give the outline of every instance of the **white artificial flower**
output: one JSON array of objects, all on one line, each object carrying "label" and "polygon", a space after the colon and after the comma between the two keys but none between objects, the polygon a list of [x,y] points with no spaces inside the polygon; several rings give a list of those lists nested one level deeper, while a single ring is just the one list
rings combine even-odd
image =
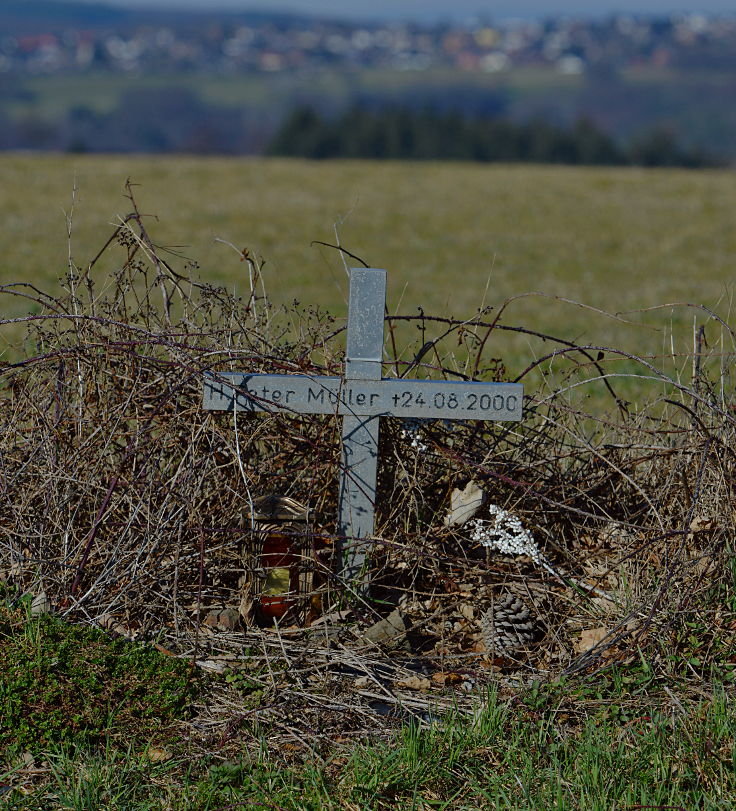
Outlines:
[{"label": "white artificial flower", "polygon": [[484,546],[509,555],[525,555],[531,558],[537,564],[543,564],[542,555],[533,538],[532,534],[522,526],[521,520],[511,513],[495,505],[490,505],[489,510],[492,520],[475,519],[470,524],[472,540],[480,543]]},{"label": "white artificial flower", "polygon": [[553,565],[539,549],[530,531],[525,529],[517,516],[495,505],[489,505],[489,512],[492,520],[474,519],[467,524],[471,531],[471,540],[504,554],[516,556],[521,555],[528,556],[536,564],[567,585],[571,583],[579,588],[603,598],[613,603],[619,604],[615,597],[596,587],[580,581]]}]

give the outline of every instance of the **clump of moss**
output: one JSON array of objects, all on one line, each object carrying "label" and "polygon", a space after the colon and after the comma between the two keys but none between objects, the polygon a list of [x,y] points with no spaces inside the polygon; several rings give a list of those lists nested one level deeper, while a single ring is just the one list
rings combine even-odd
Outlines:
[{"label": "clump of moss", "polygon": [[0,599],[0,751],[39,750],[51,744],[67,742],[90,746],[115,737],[130,743],[168,740],[176,735],[176,722],[187,717],[192,699],[198,687],[188,662],[164,655],[149,646],[111,637],[100,629],[70,624],[53,615],[30,616],[27,603]]}]

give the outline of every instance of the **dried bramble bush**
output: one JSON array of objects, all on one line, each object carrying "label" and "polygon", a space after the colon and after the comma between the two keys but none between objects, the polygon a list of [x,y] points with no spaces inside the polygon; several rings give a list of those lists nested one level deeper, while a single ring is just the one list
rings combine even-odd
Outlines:
[{"label": "dried bramble bush", "polygon": [[[385,376],[416,375],[466,379],[508,379],[502,360],[489,358],[490,336],[520,331],[552,348],[516,378],[527,384],[524,420],[519,424],[382,421],[376,539],[369,596],[344,617],[343,588],[334,561],[339,435],[337,420],[320,416],[214,415],[201,409],[203,374],[227,370],[340,375],[343,361],[343,327],[318,308],[273,312],[264,295],[258,260],[243,251],[250,292],[244,299],[194,280],[181,259],[162,252],[148,235],[131,194],[132,210],[87,268],[73,267],[54,296],[23,285],[5,285],[3,293],[30,297],[37,311],[25,318],[27,354],[0,366],[0,576],[22,591],[45,592],[57,613],[161,640],[174,651],[201,647],[206,613],[234,606],[244,620],[239,639],[270,646],[270,631],[248,626],[247,584],[262,575],[252,508],[256,499],[277,493],[309,507],[311,519],[305,553],[311,584],[295,626],[326,628],[325,616],[338,618],[343,649],[364,650],[360,629],[397,609],[404,619],[406,647],[430,669],[470,668],[477,675],[517,669],[536,675],[595,669],[644,648],[655,657],[662,643],[674,645],[683,622],[697,615],[712,639],[724,630],[728,620],[734,463],[734,405],[724,383],[733,355],[708,354],[700,331],[687,380],[609,347],[579,346],[502,322],[501,311],[461,323],[444,317],[387,316]],[[665,394],[639,410],[618,397],[616,363],[623,357]],[[471,524],[446,525],[451,491],[472,479],[487,496]],[[524,645],[500,644],[487,651],[490,625],[507,635],[514,621],[521,621]],[[572,396],[587,381],[611,406],[586,412]],[[555,384],[535,385],[542,364],[555,364]],[[707,325],[733,344],[731,329],[710,313]]]}]

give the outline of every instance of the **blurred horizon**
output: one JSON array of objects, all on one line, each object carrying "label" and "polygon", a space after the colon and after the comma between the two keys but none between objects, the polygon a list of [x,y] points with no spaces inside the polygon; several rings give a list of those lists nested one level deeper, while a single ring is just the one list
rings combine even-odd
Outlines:
[{"label": "blurred horizon", "polygon": [[736,14],[732,0],[713,0],[695,7],[691,4],[666,0],[612,0],[594,5],[580,0],[527,0],[492,2],[477,0],[355,0],[347,6],[342,0],[215,0],[211,2],[204,0],[80,0],[85,3],[129,8],[199,10],[212,12],[223,11],[267,11],[271,13],[281,12],[357,20],[415,21],[419,22],[454,21],[471,18],[506,19],[516,18],[525,19],[572,16],[591,18],[622,14],[641,16],[665,15],[678,13],[693,14]]}]

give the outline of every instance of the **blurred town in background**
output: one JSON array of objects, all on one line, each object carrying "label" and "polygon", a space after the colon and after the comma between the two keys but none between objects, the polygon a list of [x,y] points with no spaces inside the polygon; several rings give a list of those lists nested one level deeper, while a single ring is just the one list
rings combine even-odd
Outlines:
[{"label": "blurred town in background", "polygon": [[[664,149],[674,163],[732,162],[736,155],[736,16],[716,17],[687,13],[658,18],[619,16],[590,20],[559,18],[531,21],[479,19],[463,24],[368,24],[274,13],[132,11],[108,6],[27,0],[0,5],[0,148],[73,151],[119,151],[257,154],[272,151],[316,157],[451,157],[490,160],[533,159],[535,128],[558,145],[546,158],[562,162],[651,163],[645,149]],[[361,141],[338,147],[339,131],[350,126],[367,128]],[[447,136],[414,145],[423,126],[446,131]],[[586,149],[559,145],[577,133],[588,139]],[[392,137],[368,137],[388,127]],[[310,129],[299,147],[298,127]],[[465,141],[475,146],[452,149]]]}]

